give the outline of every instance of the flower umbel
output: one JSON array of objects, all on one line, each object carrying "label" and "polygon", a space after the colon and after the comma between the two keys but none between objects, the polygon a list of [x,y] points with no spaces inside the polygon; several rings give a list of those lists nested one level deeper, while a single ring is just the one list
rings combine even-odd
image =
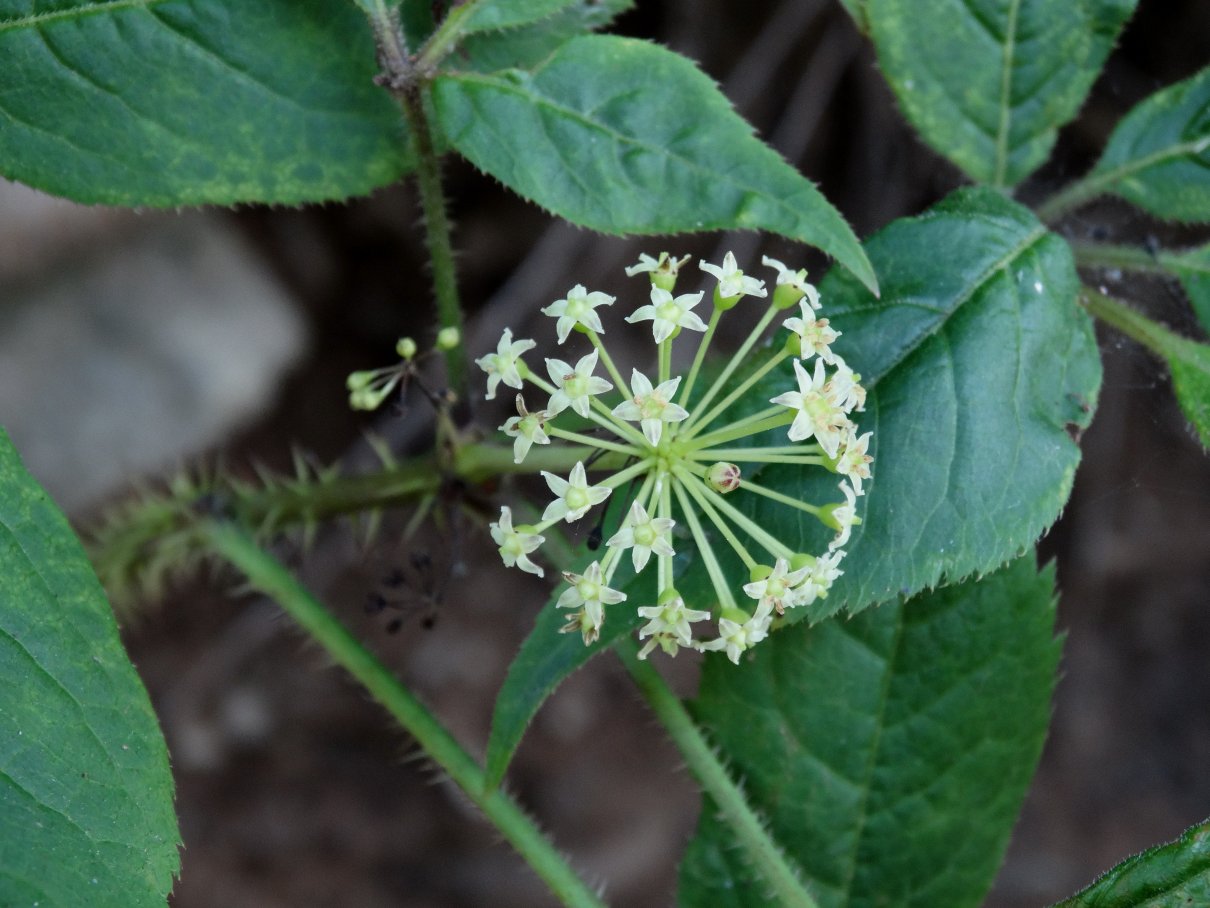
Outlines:
[{"label": "flower umbel", "polygon": [[[500,427],[513,441],[515,462],[524,462],[534,445],[549,445],[540,458],[570,473],[541,471],[552,496],[536,525],[514,527],[507,506],[490,528],[505,565],[540,575],[543,569],[530,559],[552,525],[576,523],[617,492],[625,506],[602,506],[589,548],[596,548],[608,529],[604,554],[579,571],[566,571],[557,607],[571,611],[563,631],[580,633],[586,645],[598,640],[612,607],[627,600],[616,571],[655,572],[655,598],[636,603],[642,659],[658,648],[671,656],[683,649],[723,652],[734,663],[778,626],[787,612],[819,603],[840,575],[844,548],[857,524],[857,502],[871,476],[871,432],[861,434],[851,415],[862,411],[865,395],[859,377],[831,347],[841,335],[818,311],[822,302],[805,275],[767,257],[763,262],[777,272],[771,295],[760,280],[744,274],[730,252],[720,265],[700,264],[717,282],[709,324],[693,310],[704,300],[704,291],[674,295],[674,284],[686,261],[662,253],[659,258],[644,255],[626,273],[650,276],[649,303],[632,311],[626,322],[650,322],[657,366],[650,373],[633,368],[628,387],[600,337],[606,332],[596,309],[613,304],[615,298],[579,285],[541,311],[555,319],[558,342],[592,345],[571,365],[572,357],[546,358],[547,380],[526,368],[519,357],[536,344],[504,332],[495,352],[476,360],[487,374],[487,397],[493,397],[500,382],[520,390],[527,383],[548,396],[545,409],[530,412],[519,394],[516,414]],[[698,387],[702,363],[722,317],[744,297],[765,300],[766,311],[732,358]],[[835,534],[818,555],[800,551],[768,529],[768,513],[735,504],[757,499],[767,508],[790,508],[808,514]],[[763,464],[836,473],[843,500],[814,504],[764,485]],[[688,604],[673,583],[682,550],[690,551],[709,579],[712,595]],[[792,375],[793,384],[768,400],[773,406],[735,415],[740,402],[751,400],[758,383]],[[672,343],[686,328],[699,333],[688,374],[672,375]],[[757,343],[782,311],[797,305],[800,314],[781,320],[787,342],[758,347]],[[716,621],[716,636],[696,639],[692,626]],[[736,557],[748,573],[747,582],[726,575]],[[777,443],[755,438],[775,429],[786,432]],[[720,560],[719,545],[731,549],[732,561]],[[594,374],[600,365],[613,382]]]}]

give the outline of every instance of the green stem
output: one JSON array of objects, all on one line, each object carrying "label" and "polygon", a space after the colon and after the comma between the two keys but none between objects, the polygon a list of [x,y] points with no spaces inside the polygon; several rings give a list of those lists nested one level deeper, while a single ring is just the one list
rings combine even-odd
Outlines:
[{"label": "green stem", "polygon": [[632,456],[641,456],[644,452],[633,446],[621,444],[562,429],[549,425],[545,428],[548,434],[574,442]]},{"label": "green stem", "polygon": [[416,174],[422,209],[426,244],[432,270],[433,288],[440,328],[455,328],[458,333],[458,342],[450,349],[443,351],[449,384],[462,401],[468,400],[467,377],[467,356],[464,343],[464,321],[458,294],[451,231],[441,179],[440,159],[436,151],[428,119],[425,95],[421,89],[413,86],[399,94],[402,108],[413,138],[417,157]]},{"label": "green stem", "polygon": [[783,348],[773,355],[764,365],[749,376],[708,412],[695,422],[690,434],[684,437],[689,438],[699,430],[706,427],[767,374],[792,354]]},{"label": "green stem", "polygon": [[586,333],[590,341],[599,352],[600,360],[613,379],[618,390],[626,400],[632,400],[632,393],[628,385],[623,379],[596,332],[589,329]]},{"label": "green stem", "polygon": [[649,705],[677,746],[688,767],[721,813],[726,823],[771,891],[771,903],[794,908],[819,908],[797,872],[746,799],[682,704],[653,666],[637,657],[638,644],[626,636],[614,648]]},{"label": "green stem", "polygon": [[[750,571],[758,564],[724,520],[720,518],[717,512],[698,488],[696,483],[689,481],[682,481],[682,485],[687,493],[691,495],[707,516],[728,542],[743,562],[746,568]],[[685,468],[677,467],[678,472]]]},{"label": "green stem", "polygon": [[1142,248],[1130,246],[1088,243],[1070,243],[1077,265],[1099,268],[1114,268],[1151,273],[1165,273],[1161,259]]},{"label": "green stem", "polygon": [[658,345],[658,378],[657,385],[669,380],[671,376],[671,357],[672,339],[666,339]]},{"label": "green stem", "polygon": [[677,401],[681,406],[686,407],[706,354],[724,310],[715,307],[713,313],[706,330],[700,339],[698,348],[688,376]]},{"label": "green stem", "polygon": [[725,575],[702,528],[691,503],[679,482],[673,487],[679,503],[698,549],[698,554],[705,566],[721,606],[725,609],[737,609],[736,603],[727,583]]},{"label": "green stem", "polygon": [[[696,405],[697,412],[701,412],[723,388],[735,370],[743,362],[751,348],[762,334],[779,310],[772,303],[768,309],[730,360],[725,368],[716,378],[704,396]],[[691,418],[688,423],[682,429],[682,435],[698,422]]]},{"label": "green stem", "polygon": [[704,436],[695,437],[685,445],[687,454],[719,444],[756,434],[791,423],[794,418],[794,411],[781,405],[776,405],[730,424]]},{"label": "green stem", "polygon": [[1176,359],[1201,369],[1200,352],[1205,346],[1178,335],[1119,301],[1085,286],[1080,293],[1080,301],[1094,316],[1132,338],[1163,359]]},{"label": "green stem", "polygon": [[379,702],[474,803],[566,905],[600,908],[604,906],[516,803],[498,788],[486,793],[483,770],[415,696],[303,586],[278,561],[258,547],[251,537],[234,525],[209,522],[204,527],[204,536],[211,548],[244,574],[251,584],[276,600],[282,608]]},{"label": "green stem", "polygon": [[789,559],[793,556],[792,550],[750,518],[745,515],[727,501],[720,493],[716,492],[686,468],[681,466],[678,476],[687,487],[693,485],[710,500],[713,505],[725,514],[755,541],[766,549],[771,556]]}]

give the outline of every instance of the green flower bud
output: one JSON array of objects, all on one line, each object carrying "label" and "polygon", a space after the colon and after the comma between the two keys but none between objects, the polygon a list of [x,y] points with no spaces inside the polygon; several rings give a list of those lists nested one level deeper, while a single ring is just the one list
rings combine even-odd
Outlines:
[{"label": "green flower bud", "polygon": [[711,488],[721,493],[729,493],[739,488],[741,483],[741,468],[736,464],[724,462],[716,462],[707,471],[706,479]]},{"label": "green flower bud", "polygon": [[750,581],[756,583],[764,580],[773,574],[773,569],[771,566],[758,564],[751,569],[750,574]]},{"label": "green flower bud", "polygon": [[398,355],[405,361],[410,361],[416,356],[418,348],[414,339],[410,337],[404,337],[398,341],[395,349]]},{"label": "green flower bud", "polygon": [[448,351],[452,350],[458,346],[461,340],[460,332],[458,328],[453,326],[448,326],[439,330],[436,337],[436,348],[443,351]]}]

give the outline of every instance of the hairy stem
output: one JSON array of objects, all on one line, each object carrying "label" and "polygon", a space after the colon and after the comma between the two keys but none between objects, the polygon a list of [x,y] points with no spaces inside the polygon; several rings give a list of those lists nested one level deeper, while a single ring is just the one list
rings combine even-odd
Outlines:
[{"label": "hairy stem", "polygon": [[337,662],[360,682],[377,702],[381,704],[460,788],[566,905],[599,908],[603,905],[514,801],[499,789],[485,791],[483,770],[426,707],[279,562],[259,547],[249,535],[231,524],[211,522],[204,527],[204,536],[209,546],[246,576],[251,585],[272,597]]},{"label": "hairy stem", "polygon": [[625,636],[614,647],[638,688],[679,749],[689,769],[716,805],[745,851],[749,860],[772,891],[774,904],[799,908],[818,908],[817,903],[806,889],[800,877],[744,796],[681,703],[652,665],[638,659],[636,642]]}]

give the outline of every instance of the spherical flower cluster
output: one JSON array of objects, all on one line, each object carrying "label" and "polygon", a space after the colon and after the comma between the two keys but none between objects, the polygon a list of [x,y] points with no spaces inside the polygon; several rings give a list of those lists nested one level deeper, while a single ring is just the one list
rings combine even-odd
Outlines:
[{"label": "spherical flower cluster", "polygon": [[[628,503],[602,554],[579,573],[567,572],[556,606],[570,612],[564,631],[580,633],[586,645],[598,639],[608,613],[628,598],[611,584],[626,553],[636,574],[654,565],[658,589],[654,603],[637,603],[643,658],[657,647],[674,656],[680,648],[725,652],[732,662],[767,637],[777,618],[826,597],[840,569],[870,469],[870,431],[861,435],[851,415],[864,410],[865,392],[858,376],[831,347],[841,333],[819,314],[822,300],[805,275],[767,257],[762,262],[776,272],[774,288],[740,270],[731,252],[719,266],[701,261],[700,268],[715,279],[712,312],[700,311],[705,292],[675,294],[675,284],[688,259],[644,256],[626,274],[649,276],[649,301],[624,318],[631,324],[649,323],[658,356],[654,378],[635,369],[625,382],[601,339],[606,330],[596,309],[615,304],[615,297],[578,285],[542,311],[554,319],[559,345],[581,334],[592,348],[578,357],[546,358],[545,379],[521,358],[537,344],[505,330],[495,351],[475,361],[487,375],[487,397],[492,399],[501,383],[517,390],[516,413],[499,428],[513,440],[514,460],[522,464],[534,445],[567,444],[568,474],[541,470],[552,496],[537,524],[517,526],[507,505],[489,529],[505,565],[542,576],[543,568],[532,559],[552,527],[581,520],[615,493],[628,495]],[[753,494],[811,515],[836,532],[825,552],[796,552],[733,504],[732,493]],[[743,476],[768,463],[827,470],[839,476],[843,501],[815,505],[796,499]],[[770,301],[752,332],[703,392],[698,385],[704,358],[723,316],[745,296]],[[674,584],[673,558],[684,545],[693,547],[707,570],[715,596],[688,606]],[[729,416],[734,404],[789,358],[796,385],[769,399],[770,406],[738,418]],[[732,589],[713,548],[725,542],[749,571],[749,582]],[[672,343],[682,334],[699,338],[696,353],[686,376],[672,376]],[[798,314],[782,319],[786,342],[753,351],[779,314],[796,307]],[[754,445],[751,438],[774,429],[786,430],[786,444]],[[716,621],[714,637],[695,636],[693,625]],[[525,390],[543,397],[541,408],[530,409]],[[731,382],[740,365],[747,365],[745,378]]]}]

